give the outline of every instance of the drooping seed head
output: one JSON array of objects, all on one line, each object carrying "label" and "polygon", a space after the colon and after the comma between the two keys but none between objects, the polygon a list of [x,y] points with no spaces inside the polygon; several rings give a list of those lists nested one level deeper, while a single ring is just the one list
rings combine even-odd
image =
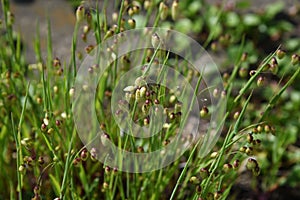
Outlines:
[{"label": "drooping seed head", "polygon": [[163,145],[166,146],[170,143],[170,140],[167,139],[163,141]]},{"label": "drooping seed head", "polygon": [[148,126],[150,122],[149,118],[144,118],[144,126]]},{"label": "drooping seed head", "polygon": [[269,125],[265,125],[264,127],[264,131],[267,133],[269,133],[271,131],[271,127]]},{"label": "drooping seed head", "polygon": [[258,166],[256,167],[252,170],[252,174],[255,176],[258,176],[260,173],[260,167]]},{"label": "drooping seed head", "polygon": [[245,146],[241,146],[243,147],[240,147],[239,151],[243,153],[246,151],[247,147]]},{"label": "drooping seed head", "polygon": [[26,170],[26,168],[24,164],[21,164],[18,169],[21,174],[25,174]]},{"label": "drooping seed head", "polygon": [[243,67],[241,68],[240,68],[239,72],[239,76],[242,78],[246,78],[248,74],[248,69],[244,67]]},{"label": "drooping seed head", "polygon": [[211,44],[211,50],[215,52],[217,51],[218,47],[218,42],[217,41],[213,41]]},{"label": "drooping seed head", "polygon": [[38,161],[39,164],[42,165],[45,163],[43,156],[39,156]]},{"label": "drooping seed head", "polygon": [[257,160],[253,158],[249,158],[247,161],[247,162],[246,166],[248,170],[252,170],[256,168],[258,165],[257,161],[255,161]]},{"label": "drooping seed head", "polygon": [[218,156],[218,152],[212,152],[210,156],[210,158],[216,158]]},{"label": "drooping seed head", "polygon": [[205,106],[204,105],[200,111],[200,117],[204,118],[208,116],[209,111],[207,107]]},{"label": "drooping seed head", "polygon": [[278,65],[277,59],[274,57],[272,57],[271,60],[271,65]]},{"label": "drooping seed head", "polygon": [[169,113],[169,118],[172,120],[174,120],[176,117],[175,113],[171,112],[173,113]]},{"label": "drooping seed head", "polygon": [[136,5],[135,4],[132,8],[133,10],[133,14],[139,14],[140,12],[140,6]]},{"label": "drooping seed head", "polygon": [[169,9],[167,5],[163,2],[161,2],[159,6],[160,18],[161,20],[165,20],[167,18]]},{"label": "drooping seed head", "polygon": [[157,33],[155,33],[152,35],[151,42],[151,43],[154,49],[158,48],[158,46],[159,46],[161,41],[160,38]]},{"label": "drooping seed head", "polygon": [[117,167],[113,167],[113,175],[117,175],[118,173],[118,168]]},{"label": "drooping seed head", "polygon": [[266,77],[260,76],[257,81],[257,86],[261,87],[262,86],[263,86],[265,82],[265,78]]},{"label": "drooping seed head", "polygon": [[248,56],[248,53],[246,52],[244,52],[241,57],[241,61],[243,62],[247,60]]},{"label": "drooping seed head", "polygon": [[221,98],[224,98],[222,99],[226,98],[227,94],[227,93],[224,89],[221,93]]},{"label": "drooping seed head", "polygon": [[88,10],[85,15],[86,17],[86,21],[89,27],[91,27],[92,23],[92,15],[90,11]]},{"label": "drooping seed head", "polygon": [[225,72],[223,75],[223,79],[226,83],[228,81],[230,77],[229,73]]},{"label": "drooping seed head", "polygon": [[87,149],[83,149],[80,154],[80,157],[82,161],[86,161],[88,157],[88,153]]},{"label": "drooping seed head", "polygon": [[278,70],[278,65],[275,65],[271,64],[270,66],[269,64],[269,69],[274,75],[277,74]]},{"label": "drooping seed head", "polygon": [[199,177],[198,179],[196,176],[192,176],[189,181],[193,184],[196,185],[200,183]]},{"label": "drooping seed head", "polygon": [[112,169],[108,166],[106,166],[105,168],[105,172],[108,176],[110,174],[111,170]]},{"label": "drooping seed head", "polygon": [[104,40],[114,35],[114,31],[112,30],[108,30],[105,35],[104,38]]},{"label": "drooping seed head", "polygon": [[[196,192],[198,195],[201,194],[202,189],[201,186],[202,185],[197,185],[196,188]],[[199,198],[197,199],[199,200]]]},{"label": "drooping seed head", "polygon": [[249,73],[250,76],[253,76],[256,72],[256,70],[251,70]]},{"label": "drooping seed head", "polygon": [[253,154],[253,148],[251,147],[247,147],[245,151],[246,154],[250,156],[251,155]]},{"label": "drooping seed head", "polygon": [[209,171],[205,168],[201,168],[200,171],[200,175],[202,179],[204,179],[208,177],[209,175]]},{"label": "drooping seed head", "polygon": [[49,128],[47,132],[48,135],[51,135],[54,131],[54,129],[53,128]]},{"label": "drooping seed head", "polygon": [[128,24],[132,30],[133,29],[136,27],[136,21],[133,19],[128,19]]},{"label": "drooping seed head", "polygon": [[218,98],[220,94],[218,87],[217,89],[216,87],[213,91],[213,96],[214,98]]},{"label": "drooping seed head", "polygon": [[118,13],[117,12],[113,12],[112,17],[113,22],[117,22],[118,20]]},{"label": "drooping seed head", "polygon": [[222,194],[222,192],[220,191],[218,191],[214,193],[214,199],[217,200],[221,198]]},{"label": "drooping seed head", "polygon": [[81,5],[77,8],[76,13],[76,18],[77,22],[79,22],[83,21],[83,20],[85,16],[85,10],[84,6]]},{"label": "drooping seed head", "polygon": [[169,101],[169,103],[173,104],[176,100],[176,96],[175,95],[171,95],[173,96],[170,96]]},{"label": "drooping seed head", "polygon": [[258,133],[261,133],[263,131],[263,127],[260,125],[258,125],[257,128]]},{"label": "drooping seed head", "polygon": [[237,111],[238,112],[235,112],[233,117],[236,121],[237,120],[240,114],[241,113]]},{"label": "drooping seed head", "polygon": [[109,184],[106,182],[104,182],[103,185],[103,189],[105,190],[109,188]]},{"label": "drooping seed head", "polygon": [[279,59],[285,58],[283,57],[287,54],[286,53],[284,50],[280,49],[279,48],[276,52],[276,55],[278,58]]},{"label": "drooping seed head", "polygon": [[41,131],[44,132],[46,131],[47,127],[47,125],[43,123],[42,123],[41,127]]},{"label": "drooping seed head", "polygon": [[296,54],[293,54],[291,58],[292,65],[296,65],[299,64],[300,60],[300,56]]},{"label": "drooping seed head", "polygon": [[172,18],[174,21],[177,20],[179,12],[178,5],[178,0],[174,0],[172,4],[171,10],[171,14]]},{"label": "drooping seed head", "polygon": [[108,146],[109,145],[110,137],[107,133],[103,133],[101,136],[101,141],[103,145],[104,146]]},{"label": "drooping seed head", "polygon": [[37,185],[35,185],[34,188],[34,194],[37,195],[40,193],[40,187]]},{"label": "drooping seed head", "polygon": [[93,147],[90,151],[91,160],[94,161],[96,161],[97,157],[97,150],[94,148]]},{"label": "drooping seed head", "polygon": [[137,151],[139,153],[144,153],[144,148],[142,146],[138,146]]},{"label": "drooping seed head", "polygon": [[223,165],[223,169],[225,173],[231,172],[229,171],[233,168],[231,164],[229,163],[227,163]]},{"label": "drooping seed head", "polygon": [[62,69],[64,68],[59,68],[56,72],[57,77],[58,76],[61,76],[62,75],[64,70]]},{"label": "drooping seed head", "polygon": [[233,168],[235,169],[239,167],[240,163],[240,161],[239,160],[235,160],[233,163]]},{"label": "drooping seed head", "polygon": [[81,158],[79,157],[78,157],[74,159],[73,162],[73,166],[78,167],[79,166],[81,162]]},{"label": "drooping seed head", "polygon": [[69,96],[72,97],[74,96],[75,92],[75,88],[73,87],[71,88],[70,88],[69,92]]},{"label": "drooping seed head", "polygon": [[145,0],[144,3],[144,9],[147,10],[151,8],[153,4],[152,1],[153,0]]},{"label": "drooping seed head", "polygon": [[257,139],[255,140],[253,140],[253,144],[257,146],[259,146],[261,144],[261,140]]},{"label": "drooping seed head", "polygon": [[56,57],[53,61],[53,66],[56,67],[61,67],[61,63],[59,58]]}]

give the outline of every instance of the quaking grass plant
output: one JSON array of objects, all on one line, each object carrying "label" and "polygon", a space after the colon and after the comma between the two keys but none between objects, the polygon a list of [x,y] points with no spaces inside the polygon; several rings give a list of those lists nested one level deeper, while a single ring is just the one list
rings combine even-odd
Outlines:
[{"label": "quaking grass plant", "polygon": [[[39,29],[37,28],[34,44],[36,52],[36,63],[27,64],[22,49],[21,35],[13,30],[14,17],[10,10],[9,0],[2,0],[0,51],[1,73],[0,114],[0,151],[1,189],[0,199],[186,199],[220,199],[235,198],[239,178],[250,174],[252,184],[248,186],[258,196],[271,192],[283,185],[296,186],[292,176],[299,176],[299,146],[295,145],[299,134],[299,117],[292,111],[300,108],[298,87],[300,70],[299,63],[299,46],[294,38],[286,45],[278,46],[268,55],[256,50],[250,29],[257,25],[257,20],[267,24],[272,24],[273,17],[279,10],[267,11],[268,17],[261,19],[261,15],[257,14],[243,16],[225,3],[221,5],[211,5],[202,1],[163,1],[157,0],[133,1],[123,0],[116,3],[116,10],[112,12],[107,10],[108,0],[100,6],[83,1],[76,10],[76,20],[69,61],[60,60],[59,55],[53,55],[51,32],[56,30],[48,21],[47,57],[42,59],[40,44]],[[88,42],[87,38],[94,38],[95,44],[87,43],[84,50],[87,55],[99,44],[116,34],[128,30],[149,26],[173,28],[190,34],[208,50],[212,50],[212,55],[226,51],[224,65],[233,66],[228,68],[220,67],[224,82],[224,91],[214,89],[213,98],[227,98],[227,109],[221,136],[211,152],[206,157],[198,157],[199,146],[195,146],[187,151],[176,161],[163,169],[145,173],[127,173],[98,162],[96,149],[87,150],[78,137],[73,119],[71,100],[75,93],[74,83],[82,56],[78,56],[83,50],[77,48],[78,41]],[[131,70],[133,58],[130,54],[121,58],[121,70],[113,66],[108,69],[98,85],[95,108],[104,133],[100,139],[111,141],[129,151],[140,153],[153,150],[168,144],[174,135],[181,117],[182,102],[175,98],[175,91],[156,85],[143,84],[129,85],[125,88],[124,99],[129,105],[134,121],[142,126],[148,126],[150,119],[147,112],[151,105],[162,104],[170,108],[164,111],[167,117],[167,122],[162,131],[163,138],[137,142],[130,138],[126,141],[121,141],[119,134],[120,130],[111,113],[110,104],[113,90],[123,74]],[[188,66],[179,65],[177,58],[164,51],[154,49],[145,51],[142,63],[171,65],[191,82],[201,82],[201,74]],[[201,105],[200,118],[208,118],[211,109],[208,105]],[[272,29],[269,34],[283,33],[282,27]],[[290,172],[280,175],[280,171],[284,167],[291,168]],[[90,72],[98,69],[96,65],[89,68]],[[197,98],[201,98],[201,92],[196,90]],[[242,20],[244,24],[234,23],[237,19]],[[199,20],[200,13],[206,16]],[[294,26],[289,26],[289,31],[293,30]]]}]

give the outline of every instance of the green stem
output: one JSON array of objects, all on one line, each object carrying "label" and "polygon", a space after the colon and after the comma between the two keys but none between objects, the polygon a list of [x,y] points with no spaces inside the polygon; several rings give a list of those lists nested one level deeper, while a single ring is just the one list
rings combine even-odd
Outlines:
[{"label": "green stem", "polygon": [[126,0],[122,0],[121,5],[119,12],[118,19],[118,24],[117,33],[121,32],[120,31],[122,18],[123,15],[121,14],[123,14],[124,6],[124,1]]},{"label": "green stem", "polygon": [[[212,164],[209,171],[210,171],[210,175],[209,176],[203,183],[204,187],[202,193],[205,197],[208,191],[208,187],[211,185],[209,183],[214,175],[217,169],[226,150],[226,147],[227,145],[230,141],[236,134],[240,125],[243,115],[244,117],[245,111],[251,98],[252,94],[250,94],[246,102],[245,103],[241,112],[238,119],[237,120],[233,129],[233,131],[230,131],[230,128],[229,131],[230,133],[226,135],[225,140],[223,143],[222,147],[218,156],[217,160],[215,160]],[[225,115],[228,116],[229,112]]]},{"label": "green stem", "polygon": [[234,103],[237,103],[243,95],[247,92],[251,85],[257,78],[264,69],[265,67],[276,53],[276,50],[275,52],[271,54],[267,57],[264,60],[261,66],[255,73],[248,81],[244,86],[239,92],[238,96],[234,99]]},{"label": "green stem", "polygon": [[72,41],[71,52],[72,57],[71,58],[71,63],[70,63],[73,67],[73,75],[74,81],[77,74],[76,63],[76,53],[77,39],[79,27],[79,23],[77,20],[75,24],[75,29],[73,35]]},{"label": "green stem", "polygon": [[17,171],[18,185],[19,199],[22,200],[22,178],[21,173],[18,168],[19,168],[20,165],[22,160],[23,160],[21,138],[21,127],[24,120],[25,110],[26,109],[29,92],[30,83],[28,83],[26,93],[24,105],[22,109],[20,118],[17,130],[17,132],[16,134],[15,127],[15,126],[13,118],[13,113],[11,113],[12,129],[13,129],[14,137],[16,143],[17,157]]},{"label": "green stem", "polygon": [[171,195],[170,200],[174,199],[175,195],[176,192],[178,188],[180,183],[181,183],[184,178],[189,165],[196,150],[201,141],[202,140],[198,140],[198,141],[192,150],[187,161],[185,166],[180,175],[173,190]]},{"label": "green stem", "polygon": [[300,73],[300,69],[299,67],[296,71],[288,81],[280,90],[279,92],[272,97],[267,106],[263,114],[263,115],[260,120],[261,121],[266,117],[270,110],[276,103],[282,94],[292,83],[299,74]]},{"label": "green stem", "polygon": [[76,133],[75,128],[72,134],[71,140],[69,144],[67,156],[65,164],[63,178],[61,186],[60,197],[60,199],[63,199],[64,198],[64,194],[66,187],[67,176],[68,176],[70,166],[71,162],[69,161],[72,161],[71,156],[71,152],[73,141],[75,137]]}]

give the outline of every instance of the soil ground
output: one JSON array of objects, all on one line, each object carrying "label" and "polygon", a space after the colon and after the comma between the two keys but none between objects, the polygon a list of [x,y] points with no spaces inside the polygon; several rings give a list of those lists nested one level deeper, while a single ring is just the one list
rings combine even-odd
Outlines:
[{"label": "soil ground", "polygon": [[[15,16],[15,30],[21,32],[21,36],[26,49],[26,60],[30,63],[35,62],[33,43],[37,27],[37,22],[39,22],[42,49],[46,53],[47,25],[47,18],[48,16],[51,22],[54,56],[59,56],[63,60],[69,60],[71,44],[72,39],[71,38],[74,30],[75,20],[74,10],[70,4],[65,0],[52,0],[48,1],[42,0],[13,0],[10,5]],[[250,4],[250,10],[256,10],[275,2],[274,0],[249,0]],[[287,10],[293,5],[300,4],[300,0],[282,0],[285,4]],[[227,0],[227,4],[235,3],[242,0]],[[85,44],[79,43],[79,49],[84,49]],[[221,0],[208,0],[212,3],[221,2]]]}]

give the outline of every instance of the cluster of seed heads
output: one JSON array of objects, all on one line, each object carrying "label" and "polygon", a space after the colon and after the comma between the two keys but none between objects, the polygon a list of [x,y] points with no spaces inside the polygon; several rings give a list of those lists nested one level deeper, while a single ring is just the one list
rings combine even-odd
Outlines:
[{"label": "cluster of seed heads", "polygon": [[[140,77],[136,79],[134,86],[128,86],[124,88],[125,96],[125,100],[120,100],[119,105],[120,109],[116,111],[118,115],[124,112],[132,112],[132,110],[136,104],[136,108],[135,116],[133,116],[135,122],[147,126],[150,122],[149,110],[153,105],[155,107],[159,105],[163,105],[164,109],[164,113],[167,117],[167,123],[171,123],[175,120],[180,120],[181,114],[181,103],[177,100],[176,96],[170,93],[165,95],[165,102],[161,102],[159,99],[159,93],[162,86],[158,84],[150,84],[146,82],[144,77]],[[155,111],[159,111],[156,108]]]},{"label": "cluster of seed heads", "polygon": [[247,162],[246,166],[248,170],[252,171],[253,175],[258,176],[260,172],[260,168],[258,162],[257,163],[256,159],[252,158],[249,158],[247,161]]},{"label": "cluster of seed heads", "polygon": [[[48,133],[46,134],[50,135],[56,130],[60,130],[57,128],[60,128],[62,124],[62,122],[63,122],[61,118],[64,118],[66,118],[65,113],[62,113],[60,118],[55,120],[53,121],[51,120],[49,115],[50,114],[46,113],[44,118],[43,118],[41,126],[41,131],[44,133]],[[51,117],[52,119],[52,116]]]},{"label": "cluster of seed heads", "polygon": [[[259,145],[262,142],[258,139],[254,139],[256,134],[267,133],[274,133],[275,129],[271,126],[267,124],[263,124],[265,125],[259,125],[254,128],[253,128],[251,132],[247,134],[247,140],[248,144],[253,146],[244,146],[240,148],[240,151],[248,155],[248,156],[252,156],[253,155],[254,147]],[[196,193],[200,195],[202,190],[201,186],[201,182],[211,176],[211,172],[209,171],[208,167],[203,167],[205,168],[200,168],[199,173],[198,175],[194,175],[190,177],[189,182],[196,186]],[[259,164],[255,158],[253,157],[248,157],[246,164],[246,166],[247,170],[251,171],[254,176],[258,176],[260,173],[260,169],[261,171]],[[240,159],[236,159],[231,162],[228,162],[224,164],[222,169],[225,174],[233,172],[231,171],[233,170],[237,170],[240,166]],[[217,191],[213,194],[212,192],[210,196],[214,199],[218,199],[222,194],[223,190],[219,190],[219,184],[217,184]],[[218,155],[220,154],[216,151],[210,154],[210,158],[213,159],[217,159]]]},{"label": "cluster of seed heads", "polygon": [[[280,49],[279,48],[276,52],[276,56],[271,58],[270,62],[263,66],[262,65],[263,69],[262,71],[265,72],[269,71],[275,75],[278,73],[279,69],[279,65],[278,60],[282,60],[285,57],[286,53],[284,50]],[[300,62],[300,56],[297,54],[293,54],[291,57],[291,64],[294,65],[294,66],[299,64]],[[257,81],[257,86],[263,86],[265,83],[265,78],[263,75],[259,75]],[[245,77],[245,73],[246,72],[242,71],[246,69],[240,69],[240,75],[241,77]],[[253,76],[255,73],[256,75],[257,70],[251,70],[249,73],[250,76]]]},{"label": "cluster of seed heads", "polygon": [[274,134],[274,128],[272,128],[268,125],[265,125],[263,129],[262,125],[258,125],[260,126],[255,127],[251,132],[247,134],[247,141],[250,146],[243,146],[239,148],[240,152],[245,153],[250,156],[253,155],[253,149],[255,146],[259,146],[261,144],[261,140],[260,139],[256,139],[254,138],[255,134],[263,133],[263,132],[267,133],[271,132],[271,129],[273,129],[272,133],[273,132]]},{"label": "cluster of seed heads", "polygon": [[[111,27],[104,35],[104,40],[112,36],[116,33],[122,32],[128,29],[134,29],[136,26],[136,21],[134,18],[134,16],[139,14],[143,7],[146,12],[153,9],[155,4],[152,0],[144,0],[143,5],[138,1],[132,1],[124,0],[123,3],[123,11],[122,16],[119,16],[119,13],[115,12],[112,13],[112,22],[114,23]],[[87,36],[92,28],[92,24],[93,18],[90,11],[83,6],[85,5],[80,5],[76,11],[76,15],[77,23],[82,24],[85,20],[87,23],[83,27],[83,32],[81,36],[82,39],[85,43],[87,40]],[[171,11],[171,16],[173,20],[178,19],[179,15],[179,4],[178,0],[174,0],[170,6],[165,2],[160,2],[157,9],[158,9],[159,16],[161,20],[165,20],[169,15]],[[89,45],[86,49],[86,52],[89,53],[93,49],[93,45]],[[129,19],[124,19],[126,18],[125,14],[128,14]]]},{"label": "cluster of seed heads", "polygon": [[[191,176],[189,180],[190,182],[191,183],[196,186],[195,190],[198,195],[201,195],[202,190],[201,183],[202,181],[206,179],[210,176],[210,172],[209,171],[207,168],[201,168],[198,175]],[[215,192],[213,193],[208,193],[206,197],[208,198],[206,199],[219,199],[222,195],[222,190],[219,190],[219,183],[216,183],[217,187]],[[233,168],[237,168],[239,164],[239,162],[238,160],[234,161],[233,167],[231,164],[224,164],[224,166],[223,168],[225,172],[230,170]],[[200,196],[199,199],[202,199]]]},{"label": "cluster of seed heads", "polygon": [[97,159],[98,152],[97,152],[96,148],[91,148],[91,150],[89,151],[85,148],[83,148],[76,157],[75,157],[73,161],[73,165],[74,167],[78,167],[89,158],[93,161],[96,161]]},{"label": "cluster of seed heads", "polygon": [[[258,76],[257,81],[257,86],[264,86],[265,84],[266,79],[263,74],[267,72],[270,72],[275,75],[278,73],[279,69],[279,65],[278,60],[281,60],[286,57],[286,53],[284,50],[280,49],[278,49],[275,56],[271,58],[270,62],[261,67],[263,67],[262,73]],[[298,64],[300,60],[300,56],[296,54],[293,54],[290,59],[293,66]],[[239,76],[243,78],[247,77],[248,75],[248,69],[245,67],[241,67],[239,70]],[[241,61],[244,62],[247,60],[248,54],[249,53],[245,52],[242,54]],[[224,73],[223,77],[225,81],[225,82],[229,79],[229,75],[228,73]],[[256,74],[257,70],[251,70],[249,73],[250,76],[254,76]]]}]

